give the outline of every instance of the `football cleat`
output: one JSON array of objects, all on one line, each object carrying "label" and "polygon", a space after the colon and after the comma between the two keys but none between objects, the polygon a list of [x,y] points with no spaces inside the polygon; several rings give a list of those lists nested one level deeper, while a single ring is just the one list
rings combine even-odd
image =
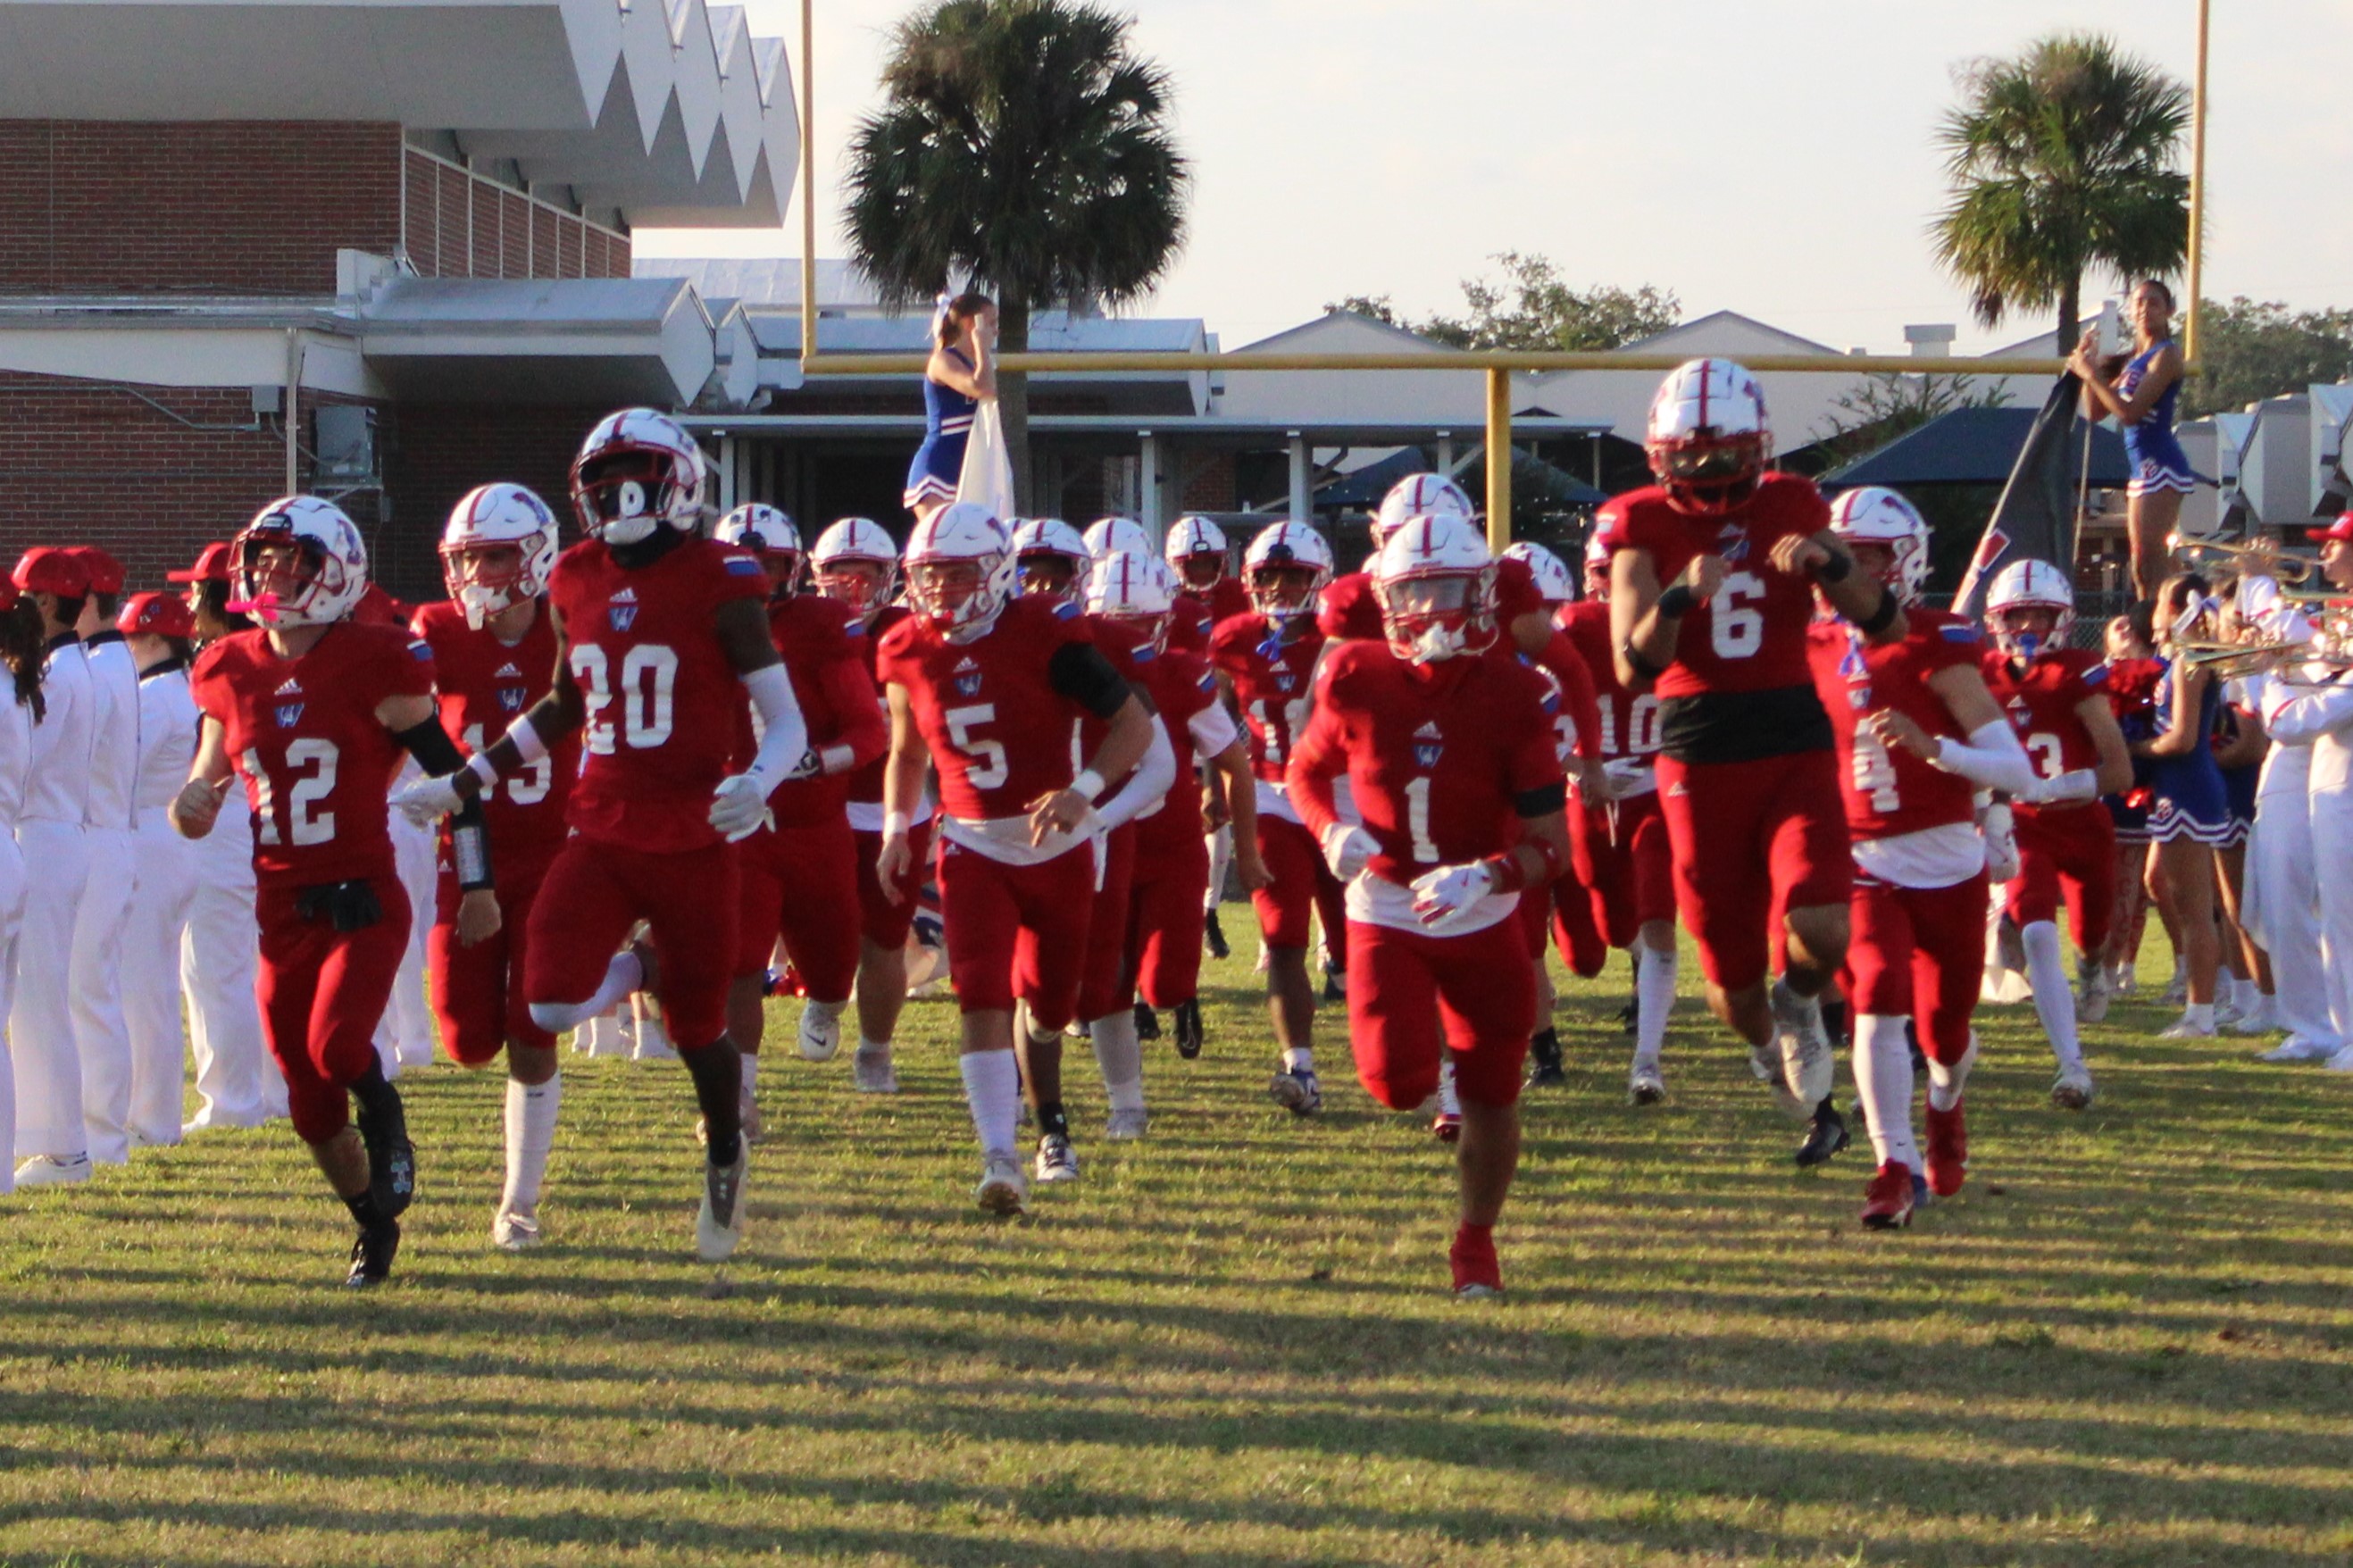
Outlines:
[{"label": "football cleat", "polygon": [[1924,1155],[1929,1189],[1937,1197],[1951,1197],[1961,1190],[1967,1179],[1967,1133],[1963,1108],[1957,1104],[1949,1110],[1939,1110],[1931,1100],[1925,1110]]},{"label": "football cleat", "polygon": [[723,1167],[706,1161],[704,1191],[697,1222],[697,1256],[702,1263],[722,1263],[731,1257],[744,1237],[747,1215],[748,1142],[740,1138],[736,1161]]},{"label": "football cleat", "polygon": [[982,1177],[976,1189],[976,1203],[983,1212],[1002,1216],[1015,1216],[1024,1213],[1029,1184],[1018,1162],[1009,1154],[991,1154],[987,1161]]},{"label": "football cleat", "polygon": [[2104,966],[2096,959],[2082,962],[2078,967],[2078,992],[2076,1006],[2078,1023],[2094,1026],[2105,1021],[2110,1000],[2109,977]]},{"label": "football cleat", "polygon": [[1105,1138],[1110,1141],[1135,1141],[1145,1137],[1148,1125],[1148,1114],[1145,1108],[1114,1109],[1109,1112],[1105,1128]]},{"label": "football cleat", "polygon": [[396,1095],[392,1095],[388,1109],[375,1113],[363,1109],[355,1120],[370,1164],[370,1193],[378,1213],[387,1219],[396,1219],[409,1205],[413,1198],[416,1175],[414,1149],[406,1131],[404,1110]]},{"label": "football cleat", "polygon": [[1049,1133],[1039,1139],[1035,1160],[1035,1180],[1041,1184],[1054,1184],[1077,1181],[1079,1175],[1079,1166],[1074,1151],[1067,1135]]},{"label": "football cleat", "polygon": [[1159,1039],[1162,1031],[1156,1012],[1146,1003],[1140,1001],[1134,1005],[1134,1015],[1138,1041]]},{"label": "football cleat", "polygon": [[15,1184],[20,1187],[34,1187],[77,1184],[90,1181],[93,1165],[86,1154],[65,1158],[43,1154],[28,1157],[16,1167],[14,1176]]},{"label": "football cleat", "polygon": [[1892,1161],[1883,1163],[1866,1186],[1865,1201],[1861,1218],[1864,1228],[1889,1229],[1908,1226],[1914,1209],[1914,1178],[1909,1167],[1901,1162]]},{"label": "football cleat", "polygon": [[1212,910],[1205,918],[1204,938],[1207,950],[1212,958],[1222,961],[1229,957],[1229,948],[1217,912]]},{"label": "football cleat", "polygon": [[1298,1116],[1306,1116],[1321,1108],[1320,1086],[1313,1068],[1283,1068],[1277,1071],[1270,1083],[1270,1095],[1276,1102]]},{"label": "football cleat", "polygon": [[1451,1060],[1442,1060],[1436,1097],[1436,1112],[1430,1126],[1431,1134],[1443,1143],[1453,1144],[1460,1140],[1462,1123],[1461,1104],[1455,1085],[1455,1073]]},{"label": "football cleat", "polygon": [[1630,1071],[1629,1084],[1629,1102],[1634,1106],[1647,1106],[1662,1102],[1665,1097],[1665,1088],[1661,1069],[1655,1063],[1636,1063]]},{"label": "football cleat", "polygon": [[493,1219],[492,1244],[501,1251],[519,1253],[540,1246],[543,1238],[535,1215],[521,1211],[501,1208]]},{"label": "football cleat", "polygon": [[1775,982],[1770,994],[1776,1037],[1780,1051],[1782,1086],[1790,1099],[1784,1106],[1794,1116],[1803,1116],[1828,1098],[1833,1087],[1834,1059],[1817,999],[1799,995],[1783,982]]},{"label": "football cleat", "polygon": [[1763,1047],[1752,1047],[1749,1053],[1749,1065],[1753,1075],[1759,1083],[1774,1084],[1780,1078],[1780,1065],[1777,1055],[1772,1049]]},{"label": "football cleat", "polygon": [[2087,1068],[2079,1063],[2073,1066],[2062,1068],[2050,1091],[2050,1099],[2054,1107],[2063,1110],[2080,1111],[2085,1110],[2093,1101],[2094,1091],[2093,1080]]},{"label": "football cleat", "polygon": [[2138,991],[2137,967],[2130,960],[2117,962],[2113,967],[2109,980],[2109,991],[2112,998],[2122,999],[2131,997]]},{"label": "football cleat", "polygon": [[350,1257],[350,1266],[345,1283],[347,1289],[369,1289],[384,1284],[389,1279],[401,1236],[398,1223],[387,1220],[380,1226],[358,1232]]},{"label": "football cleat", "polygon": [[1807,1136],[1794,1154],[1795,1163],[1801,1168],[1810,1168],[1824,1163],[1849,1146],[1851,1141],[1848,1128],[1831,1100],[1825,1098],[1816,1106]]},{"label": "football cleat", "polygon": [[1346,997],[1346,977],[1345,970],[1327,968],[1324,973],[1324,980],[1321,996],[1322,1002],[1336,1005],[1345,1004]]},{"label": "football cleat", "polygon": [[897,1094],[900,1088],[892,1054],[887,1048],[872,1052],[861,1047],[853,1053],[853,1070],[854,1087],[858,1092],[874,1094]]},{"label": "football cleat", "polygon": [[1175,1049],[1181,1058],[1189,1060],[1199,1058],[1205,1043],[1205,1038],[1198,998],[1191,998],[1176,1005],[1171,1011]]},{"label": "football cleat", "polygon": [[1526,1086],[1531,1088],[1566,1083],[1565,1067],[1559,1060],[1537,1060],[1531,1068],[1526,1079]]},{"label": "football cleat", "polygon": [[1490,1233],[1473,1237],[1460,1228],[1449,1252],[1453,1293],[1457,1300],[1478,1300],[1497,1298],[1504,1294],[1499,1260]]},{"label": "football cleat", "polygon": [[1463,1118],[1459,1109],[1441,1109],[1433,1118],[1430,1128],[1432,1135],[1442,1142],[1454,1145],[1460,1140]]},{"label": "football cleat", "polygon": [[812,1002],[805,1004],[800,1016],[797,1037],[798,1051],[803,1059],[813,1062],[828,1061],[837,1054],[841,1039],[840,1013],[823,1011]]}]

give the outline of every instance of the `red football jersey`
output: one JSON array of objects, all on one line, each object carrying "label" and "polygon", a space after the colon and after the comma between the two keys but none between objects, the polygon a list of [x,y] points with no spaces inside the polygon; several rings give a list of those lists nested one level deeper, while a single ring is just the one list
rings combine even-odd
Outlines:
[{"label": "red football jersey", "polygon": [[947,815],[971,822],[1024,816],[1037,797],[1069,785],[1077,773],[1072,742],[1083,709],[1050,685],[1050,664],[1060,648],[1069,643],[1092,644],[1092,627],[1075,606],[1031,597],[1010,600],[987,633],[967,643],[951,643],[923,617],[909,616],[885,635],[878,651],[878,678],[908,691],[917,723],[939,773],[942,807]]},{"label": "red football jersey", "polygon": [[882,714],[885,731],[883,754],[849,775],[848,801],[881,808],[889,742],[888,710],[876,668],[880,644],[890,630],[913,614],[905,605],[892,605],[881,608],[862,638],[853,638],[852,646],[861,660],[871,683],[875,687],[877,702]]},{"label": "red football jersey", "polygon": [[1829,527],[1829,508],[1811,480],[1789,474],[1767,473],[1748,503],[1723,518],[1692,517],[1675,510],[1658,487],[1646,487],[1612,499],[1598,514],[1596,523],[1609,552],[1633,548],[1649,552],[1661,588],[1670,585],[1696,556],[1712,553],[1725,558],[1729,571],[1720,590],[1706,603],[1694,607],[1681,621],[1675,658],[1654,686],[1662,699],[1802,687],[1809,684],[1808,628],[1817,610],[1812,584],[1806,577],[1775,571],[1768,559],[1774,543],[1790,535],[1812,536]]},{"label": "red football jersey", "polygon": [[714,790],[729,771],[744,689],[714,629],[719,606],[735,599],[764,599],[769,588],[765,569],[753,553],[691,537],[641,569],[623,569],[602,541],[584,541],[562,554],[552,576],[551,595],[569,645],[568,667],[585,701],[585,764],[572,794],[569,821],[585,837],[642,850],[674,854],[723,842],[707,819]]},{"label": "red football jersey", "polygon": [[[813,750],[847,742],[863,763],[887,750],[887,723],[881,716],[872,679],[856,644],[865,640],[865,632],[847,605],[814,595],[800,594],[768,606],[770,635],[785,663]],[[845,815],[851,773],[786,780],[770,795],[770,805],[777,827],[797,827],[839,820]],[[748,696],[738,704],[736,742],[731,764],[739,770],[749,765],[758,749]]]},{"label": "red football jersey", "polygon": [[1149,698],[1166,729],[1176,758],[1176,778],[1159,810],[1139,821],[1137,847],[1138,857],[1151,856],[1166,848],[1171,853],[1190,853],[1187,841],[1198,841],[1204,834],[1200,786],[1194,771],[1198,761],[1190,721],[1218,701],[1217,682],[1205,658],[1198,654],[1170,648],[1136,666],[1134,678]]},{"label": "red football jersey", "polygon": [[[432,648],[440,721],[459,748],[470,755],[497,741],[516,719],[549,693],[558,648],[552,619],[543,606],[521,642],[509,647],[491,630],[469,627],[463,610],[451,601],[425,605],[414,614],[413,632]],[[481,796],[493,854],[542,858],[560,847],[568,831],[565,812],[580,758],[577,735],[565,738],[540,761],[503,779]]]},{"label": "red football jersey", "polygon": [[[1545,674],[1501,650],[1421,666],[1396,658],[1384,643],[1352,638],[1324,661],[1314,716],[1289,764],[1293,778],[1346,771],[1366,830],[1378,846],[1370,866],[1377,876],[1403,887],[1435,867],[1478,860],[1511,849],[1522,837],[1514,799],[1525,792],[1563,782],[1554,725],[1556,701]],[[1305,800],[1306,790],[1293,787],[1293,801]]]},{"label": "red football jersey", "polygon": [[2158,691],[2167,668],[2165,661],[2155,658],[2117,661],[2107,666],[2108,677],[2104,688],[2113,713],[2120,721],[2154,713]]},{"label": "red football jersey", "polygon": [[389,787],[406,753],[376,717],[375,709],[391,696],[429,696],[435,680],[432,651],[401,628],[347,622],[332,626],[311,649],[298,658],[280,658],[258,628],[216,639],[196,658],[190,689],[200,710],[219,722],[254,820],[254,866],[259,882],[304,886],[395,875],[395,858],[387,828]]},{"label": "red football jersey", "polygon": [[[1317,626],[1327,638],[1386,640],[1385,624],[1368,570],[1339,576],[1325,587],[1317,604]],[[1502,637],[1508,641],[1510,625],[1525,614],[1544,612],[1545,602],[1527,563],[1511,556],[1498,559],[1495,584],[1496,616]]]},{"label": "red football jersey", "polygon": [[1180,592],[1175,598],[1169,626],[1167,647],[1183,651],[1205,653],[1215,625],[1233,616],[1252,613],[1247,590],[1239,580],[1228,575],[1214,584],[1206,598],[1190,591]]},{"label": "red football jersey", "polygon": [[1814,623],[1810,637],[1814,680],[1836,738],[1850,832],[1861,840],[1887,838],[1974,819],[1973,785],[1900,748],[1890,750],[1858,725],[1866,713],[1883,709],[1906,715],[1932,736],[1967,739],[1942,700],[1926,684],[1932,674],[1955,666],[1977,667],[1982,647],[1976,626],[1940,611],[1907,609],[1908,635],[1897,643],[1872,646],[1847,621],[1827,617]]},{"label": "red football jersey", "polygon": [[1314,666],[1326,637],[1314,626],[1304,626],[1291,644],[1279,645],[1267,619],[1255,614],[1233,616],[1219,623],[1212,634],[1209,662],[1231,682],[1249,734],[1255,774],[1261,780],[1279,785],[1283,782],[1293,746],[1308,723]]},{"label": "red football jersey", "polygon": [[1660,751],[1662,699],[1654,692],[1631,693],[1619,681],[1612,652],[1608,603],[1589,599],[1565,606],[1559,620],[1562,631],[1581,656],[1593,684],[1599,725],[1599,753],[1603,760],[1647,757]]},{"label": "red football jersey", "polygon": [[2098,759],[2095,746],[2077,710],[2084,701],[2104,694],[2109,673],[2100,656],[2089,649],[2056,648],[2032,660],[2021,675],[1998,648],[1985,649],[1979,667],[1990,693],[2009,716],[2039,777],[2049,781],[2069,772],[2095,769]]}]

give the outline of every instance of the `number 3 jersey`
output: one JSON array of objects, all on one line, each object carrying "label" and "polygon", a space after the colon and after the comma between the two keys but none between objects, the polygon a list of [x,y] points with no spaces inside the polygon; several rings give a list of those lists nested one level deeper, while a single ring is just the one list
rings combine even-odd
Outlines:
[{"label": "number 3 jersey", "polygon": [[[1845,620],[1828,616],[1814,623],[1810,635],[1814,679],[1836,735],[1842,768],[1841,791],[1859,865],[1871,871],[1865,842],[1890,840],[1936,828],[1959,827],[1974,841],[1974,795],[1972,784],[1901,748],[1888,748],[1861,725],[1873,711],[1890,710],[1910,718],[1932,737],[1967,738],[1943,700],[1928,684],[1929,678],[1948,668],[1978,668],[1982,645],[1975,625],[1942,612],[1915,607],[1906,610],[1908,634],[1897,643],[1872,646]],[[1958,861],[1975,852],[1981,866],[1981,851],[1956,847]],[[1941,885],[1905,879],[1904,886]],[[1952,879],[1974,873],[1973,866]]]},{"label": "number 3 jersey", "polygon": [[754,554],[699,538],[687,538],[647,565],[625,570],[600,540],[583,541],[562,554],[552,575],[550,594],[568,645],[568,669],[584,700],[583,766],[571,793],[568,821],[583,837],[641,850],[677,854],[723,842],[707,819],[714,790],[728,773],[744,689],[714,629],[718,609],[733,599],[765,600],[769,587],[765,569]]},{"label": "number 3 jersey", "polygon": [[[413,617],[413,633],[432,649],[439,717],[446,731],[469,756],[498,740],[513,722],[550,692],[558,647],[552,619],[543,605],[523,637],[511,647],[488,628],[470,628],[459,605],[447,601],[422,605]],[[494,862],[499,859],[543,860],[560,847],[567,832],[565,812],[579,762],[579,740],[569,735],[538,763],[503,778],[481,797]]]},{"label": "number 3 jersey", "polygon": [[431,649],[401,628],[344,622],[331,626],[311,649],[293,659],[280,657],[260,630],[241,631],[214,642],[196,658],[190,689],[200,710],[222,726],[227,749],[244,786],[254,823],[254,866],[259,884],[297,887],[394,876],[396,858],[387,829],[389,787],[406,754],[375,713],[389,697],[430,695],[435,675]]}]

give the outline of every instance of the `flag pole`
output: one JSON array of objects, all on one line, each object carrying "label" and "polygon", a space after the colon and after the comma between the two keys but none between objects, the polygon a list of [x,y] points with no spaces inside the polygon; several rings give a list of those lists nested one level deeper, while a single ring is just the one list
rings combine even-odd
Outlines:
[{"label": "flag pole", "polygon": [[2203,237],[2210,22],[2211,0],[2199,0],[2194,85],[2191,113],[2191,165],[2189,203],[2186,278],[2188,299],[2183,329],[2182,349],[2186,373],[2198,370],[2200,343]]}]

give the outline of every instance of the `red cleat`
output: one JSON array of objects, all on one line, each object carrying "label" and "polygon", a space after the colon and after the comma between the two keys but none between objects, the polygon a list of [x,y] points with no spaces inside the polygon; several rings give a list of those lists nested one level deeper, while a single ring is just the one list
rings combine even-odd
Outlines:
[{"label": "red cleat", "polygon": [[1908,1226],[1913,1211],[1913,1173],[1904,1163],[1892,1161],[1883,1163],[1866,1186],[1866,1201],[1861,1216],[1865,1228],[1879,1229],[1899,1228]]},{"label": "red cleat", "polygon": [[1442,1110],[1435,1116],[1430,1127],[1431,1134],[1442,1142],[1451,1144],[1459,1141],[1461,1126],[1461,1117],[1459,1111]]},{"label": "red cleat", "polygon": [[1938,1110],[1932,1102],[1926,1108],[1925,1164],[1929,1189],[1938,1197],[1949,1197],[1960,1192],[1967,1179],[1967,1136],[1963,1108],[1957,1103],[1949,1110]]},{"label": "red cleat", "polygon": [[1499,1297],[1504,1293],[1499,1261],[1493,1239],[1492,1227],[1461,1225],[1450,1251],[1454,1294],[1459,1300]]}]

